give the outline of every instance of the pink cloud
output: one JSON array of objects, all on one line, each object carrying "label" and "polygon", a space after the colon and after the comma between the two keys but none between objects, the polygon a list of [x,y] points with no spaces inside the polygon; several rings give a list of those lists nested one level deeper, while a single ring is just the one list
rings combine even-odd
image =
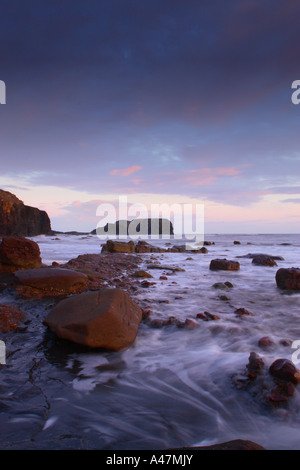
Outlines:
[{"label": "pink cloud", "polygon": [[142,169],[142,167],[137,165],[124,169],[114,169],[109,173],[112,175],[116,175],[127,176],[133,173]]},{"label": "pink cloud", "polygon": [[213,183],[220,176],[235,176],[240,175],[241,171],[233,167],[226,168],[210,168],[196,169],[186,170],[182,176],[175,181],[178,182],[187,182],[193,185],[208,185]]}]

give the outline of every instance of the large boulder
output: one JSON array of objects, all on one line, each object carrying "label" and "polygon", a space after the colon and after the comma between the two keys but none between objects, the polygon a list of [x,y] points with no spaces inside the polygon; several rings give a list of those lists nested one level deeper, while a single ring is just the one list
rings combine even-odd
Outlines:
[{"label": "large boulder", "polygon": [[275,275],[277,286],[280,288],[286,290],[300,290],[300,269],[292,267],[293,268],[280,268],[276,273],[276,277]]},{"label": "large boulder", "polygon": [[39,246],[36,242],[27,239],[23,237],[3,237],[0,247],[0,272],[13,272],[22,269],[39,268],[42,262],[41,259]]},{"label": "large boulder", "polygon": [[[43,267],[36,269],[31,269],[16,271],[14,274],[17,280],[21,285],[26,287],[29,293],[33,288],[35,294],[37,291],[46,296],[49,295],[60,295],[81,292],[88,283],[88,277],[86,274],[67,269],[52,267]],[[26,292],[26,289],[20,290]]]},{"label": "large boulder", "polygon": [[46,234],[51,232],[51,226],[49,218],[46,212],[42,211],[37,208],[26,205],[14,195],[7,191],[0,190],[0,235],[5,236],[9,235],[16,236],[14,235],[23,236],[35,236],[41,234]]},{"label": "large boulder", "polygon": [[240,269],[240,265],[239,262],[225,259],[215,259],[211,261],[210,266],[210,270],[225,270],[236,271]]},{"label": "large boulder", "polygon": [[131,345],[135,340],[142,317],[142,310],[129,296],[126,292],[120,289],[114,289],[106,288],[98,291],[88,292],[67,298],[58,303],[45,319],[45,323],[61,338],[73,341],[73,342],[94,348],[103,348],[117,351]]}]

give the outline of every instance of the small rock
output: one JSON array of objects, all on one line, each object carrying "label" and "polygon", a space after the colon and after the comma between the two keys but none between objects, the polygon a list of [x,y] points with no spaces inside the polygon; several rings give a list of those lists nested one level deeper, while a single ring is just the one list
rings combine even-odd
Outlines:
[{"label": "small rock", "polygon": [[190,330],[194,329],[199,326],[197,321],[193,319],[189,318],[186,318],[185,323],[185,327]]},{"label": "small rock", "polygon": [[234,287],[232,283],[228,281],[227,280],[224,284],[229,288],[233,288]]},{"label": "small rock", "polygon": [[256,377],[259,374],[261,374],[264,368],[265,364],[263,360],[257,353],[253,352],[251,352],[249,357],[249,361],[247,365],[248,372],[247,376],[252,379]]},{"label": "small rock", "polygon": [[218,320],[220,317],[218,315],[212,314],[206,311],[203,313],[198,313],[196,316],[196,318],[199,318],[205,321],[207,321]]},{"label": "small rock", "polygon": [[210,269],[213,270],[225,270],[236,271],[240,269],[240,266],[239,262],[225,259],[215,259],[211,261],[210,265]]},{"label": "small rock", "polygon": [[289,381],[295,384],[299,383],[300,381],[300,372],[295,366],[292,362],[286,359],[281,358],[276,360],[270,365],[269,371],[272,376],[285,381]]},{"label": "small rock", "polygon": [[235,311],[236,315],[239,317],[246,316],[244,315],[249,316],[253,316],[253,313],[249,312],[247,309],[243,308],[237,308]]},{"label": "small rock", "polygon": [[139,278],[143,277],[144,278],[153,278],[153,276],[149,273],[143,270],[139,270],[137,271],[132,275],[135,277],[139,277]]},{"label": "small rock", "polygon": [[265,337],[260,338],[258,342],[258,346],[262,348],[267,348],[271,347],[275,345],[274,341],[268,336],[263,336]]},{"label": "small rock", "polygon": [[230,299],[228,296],[224,295],[220,295],[219,298],[220,300],[225,301],[231,300]]}]

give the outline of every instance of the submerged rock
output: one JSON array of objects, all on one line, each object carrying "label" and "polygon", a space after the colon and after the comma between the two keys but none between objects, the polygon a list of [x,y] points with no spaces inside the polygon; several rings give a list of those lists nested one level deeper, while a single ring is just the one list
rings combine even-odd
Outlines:
[{"label": "submerged rock", "polygon": [[269,348],[275,345],[275,342],[268,336],[263,336],[265,337],[261,337],[258,341],[258,346],[262,348]]},{"label": "submerged rock", "polygon": [[285,290],[300,290],[300,269],[292,267],[293,268],[280,268],[276,273],[275,279],[278,287]]},{"label": "submerged rock", "polygon": [[273,257],[266,255],[258,255],[253,257],[252,264],[263,266],[271,266],[269,267],[277,266],[277,264]]},{"label": "submerged rock", "polygon": [[131,345],[134,341],[137,335],[139,325],[142,319],[142,310],[130,297],[127,293],[120,289],[107,289],[83,293],[65,299],[58,303],[45,319],[45,323],[61,338],[69,340],[79,344],[94,348],[103,348],[117,351]]},{"label": "submerged rock", "polygon": [[42,262],[41,259],[39,246],[36,242],[29,240],[24,237],[16,237],[13,236],[9,237],[3,237],[0,247],[0,272],[13,272],[22,269],[26,269],[37,268],[41,267]]},{"label": "submerged rock", "polygon": [[254,259],[256,257],[261,257],[267,256],[265,257],[270,257],[274,260],[280,260],[280,261],[284,260],[284,258],[280,256],[274,255],[275,256],[262,253],[247,253],[249,254],[245,255],[236,256],[236,258],[243,258]]}]

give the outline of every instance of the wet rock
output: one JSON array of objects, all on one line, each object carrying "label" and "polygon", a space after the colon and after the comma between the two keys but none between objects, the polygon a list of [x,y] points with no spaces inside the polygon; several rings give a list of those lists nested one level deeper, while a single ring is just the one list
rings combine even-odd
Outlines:
[{"label": "wet rock", "polygon": [[24,315],[20,309],[16,307],[3,304],[0,304],[0,331],[11,331],[16,329],[21,321],[23,320],[24,316]]},{"label": "wet rock", "polygon": [[158,279],[163,280],[168,280],[168,277],[166,276],[160,276],[160,278]]},{"label": "wet rock", "polygon": [[161,248],[153,246],[148,243],[144,241],[138,241],[135,245],[134,241],[130,240],[129,242],[124,242],[116,240],[108,240],[106,243],[102,245],[102,249],[101,253],[107,253],[105,252],[114,253],[163,253],[167,251],[165,248]]},{"label": "wet rock", "polygon": [[267,256],[265,257],[270,257],[274,260],[280,260],[280,261],[284,260],[284,258],[280,256],[274,255],[275,256],[262,253],[249,253],[245,255],[236,256],[236,258],[242,258],[253,259],[256,257],[261,257]]},{"label": "wet rock", "polygon": [[300,269],[292,267],[293,268],[280,268],[276,273],[275,280],[276,278],[276,283],[278,287],[284,290],[300,290]]},{"label": "wet rock", "polygon": [[254,257],[253,256],[252,264],[258,265],[261,266],[271,266],[269,267],[277,266],[277,264],[275,260],[271,256],[265,255],[258,255]]},{"label": "wet rock", "polygon": [[203,313],[198,313],[195,317],[201,319],[205,321],[209,321],[218,320],[220,317],[218,315],[212,314],[206,311]]},{"label": "wet rock", "polygon": [[239,245],[242,243],[239,241],[234,241],[233,244],[235,245]]},{"label": "wet rock", "polygon": [[238,317],[249,316],[253,316],[253,313],[252,313],[246,309],[244,308],[237,308],[235,311],[235,312],[237,316]]},{"label": "wet rock", "polygon": [[264,361],[257,353],[253,352],[251,352],[249,357],[249,361],[246,367],[248,371],[247,376],[252,379],[256,377],[257,375],[262,373],[264,369],[265,365]]},{"label": "wet rock", "polygon": [[195,320],[191,318],[186,318],[185,323],[185,328],[188,328],[186,329],[192,330],[199,326],[198,322]]},{"label": "wet rock", "polygon": [[229,288],[233,288],[234,287],[232,283],[228,281],[227,280],[224,284]]},{"label": "wet rock", "polygon": [[[32,294],[38,292],[45,296],[50,295],[58,295],[81,292],[86,286],[88,282],[88,278],[85,274],[67,269],[51,267],[44,268],[30,269],[18,271],[14,273],[17,280],[21,285],[28,289],[28,294],[29,296],[32,288]],[[20,289],[20,291],[26,293],[26,289],[24,290]]]},{"label": "wet rock", "polygon": [[142,310],[131,298],[127,293],[120,289],[100,289],[102,290],[91,292],[87,292],[65,299],[58,303],[45,319],[45,324],[61,338],[69,340],[79,344],[94,348],[103,348],[116,351],[129,346],[134,342],[138,332],[138,328],[142,318]]},{"label": "wet rock", "polygon": [[179,267],[169,266],[157,264],[149,264],[147,267],[147,269],[161,269],[174,272],[184,272],[185,270]]},{"label": "wet rock", "polygon": [[236,271],[240,269],[240,265],[239,262],[225,259],[215,259],[211,261],[210,266],[210,270],[225,270]]},{"label": "wet rock", "polygon": [[278,404],[283,403],[288,401],[288,399],[294,395],[295,389],[294,385],[290,382],[285,382],[287,383],[280,383],[270,390],[266,397],[267,399],[275,404]]},{"label": "wet rock", "polygon": [[149,273],[143,270],[138,270],[140,271],[136,271],[133,275],[134,277],[143,278],[153,278],[153,276]]},{"label": "wet rock", "polygon": [[150,287],[155,284],[154,282],[150,282],[150,281],[145,280],[140,283],[141,287],[145,288]]},{"label": "wet rock", "polygon": [[299,382],[300,378],[299,372],[291,362],[285,359],[279,359],[273,362],[267,370],[263,359],[254,352],[250,352],[249,362],[246,367],[246,371],[242,374],[234,374],[232,380],[235,386],[239,389],[246,390],[251,393],[253,397],[264,405],[274,408],[283,407],[287,408],[289,399],[294,395],[295,385]]},{"label": "wet rock", "polygon": [[102,247],[102,251],[100,252],[120,253],[134,253],[135,251],[135,246],[133,241],[125,242],[116,241],[112,240],[108,240]]},{"label": "wet rock", "polygon": [[142,320],[144,320],[148,319],[148,318],[151,314],[152,313],[150,309],[142,309]]},{"label": "wet rock", "polygon": [[228,296],[224,295],[220,295],[219,298],[220,300],[225,301],[231,300],[230,299]]},{"label": "wet rock", "polygon": [[269,348],[275,345],[275,343],[269,336],[265,336],[261,338],[260,338],[258,342],[258,346],[262,348]]},{"label": "wet rock", "polygon": [[26,237],[15,237],[3,237],[0,247],[0,272],[12,272],[23,269],[38,268],[42,265],[41,260],[39,245],[33,241],[25,238]]},{"label": "wet rock", "polygon": [[280,339],[279,344],[283,345],[281,346],[290,347],[292,345],[292,341],[287,339]]},{"label": "wet rock", "polygon": [[212,287],[216,289],[226,290],[226,292],[229,288],[227,284],[226,286],[226,284],[221,282],[218,282],[214,284],[213,285]]},{"label": "wet rock", "polygon": [[291,361],[287,360],[289,359],[280,358],[280,359],[275,360],[271,365],[269,369],[270,374],[274,377],[279,379],[297,384],[300,382],[300,372]]},{"label": "wet rock", "polygon": [[208,253],[208,250],[204,247],[200,248],[199,250],[195,250],[195,253],[204,253],[204,254]]}]

